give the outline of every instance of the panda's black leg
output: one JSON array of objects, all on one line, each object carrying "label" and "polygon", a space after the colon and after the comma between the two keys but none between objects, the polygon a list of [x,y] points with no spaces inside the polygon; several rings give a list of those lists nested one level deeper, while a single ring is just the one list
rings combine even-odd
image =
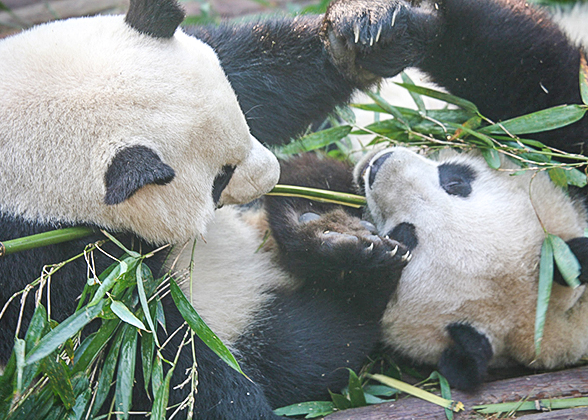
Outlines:
[{"label": "panda's black leg", "polygon": [[[468,99],[477,105],[483,115],[495,121],[502,120],[562,104],[581,104],[579,85],[580,51],[544,13],[535,9],[523,0],[510,1],[498,0],[477,1],[463,0],[442,0],[437,2],[440,8],[441,23],[440,29],[427,47],[425,58],[418,66],[431,76],[432,80],[456,95]],[[562,129],[531,135],[535,139],[540,140],[552,146],[569,151],[582,152],[584,143],[588,137],[588,116],[580,121]]]},{"label": "panda's black leg", "polygon": [[[576,257],[580,265],[580,275],[577,279],[583,284],[588,284],[588,238],[584,237],[578,237],[566,242]],[[555,265],[554,278],[554,282],[567,287],[567,282],[563,278],[560,272]]]},{"label": "panda's black leg", "polygon": [[222,66],[235,91],[252,133],[260,141],[270,144],[282,144],[306,130],[311,123],[322,120],[338,106],[347,103],[356,89],[362,89],[374,84],[382,77],[393,76],[406,67],[417,64],[424,53],[423,43],[434,36],[432,26],[423,22],[430,15],[413,11],[406,2],[398,0],[337,0],[332,2],[326,14],[322,16],[306,15],[289,18],[285,17],[238,23],[231,22],[211,27],[187,27],[186,31],[212,46],[219,57]]},{"label": "panda's black leg", "polygon": [[442,353],[438,364],[439,372],[447,379],[451,386],[466,391],[473,391],[482,383],[487,371],[488,364],[493,355],[492,347],[487,337],[470,325],[466,323],[455,323],[448,326],[447,330],[454,343]]}]

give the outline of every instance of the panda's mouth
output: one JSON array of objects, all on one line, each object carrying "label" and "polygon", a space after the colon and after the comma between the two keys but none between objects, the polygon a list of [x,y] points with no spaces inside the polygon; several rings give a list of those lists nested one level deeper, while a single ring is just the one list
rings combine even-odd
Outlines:
[{"label": "panda's mouth", "polygon": [[222,193],[229,183],[235,171],[236,167],[231,165],[225,165],[217,175],[213,183],[212,196],[215,207],[217,207]]}]

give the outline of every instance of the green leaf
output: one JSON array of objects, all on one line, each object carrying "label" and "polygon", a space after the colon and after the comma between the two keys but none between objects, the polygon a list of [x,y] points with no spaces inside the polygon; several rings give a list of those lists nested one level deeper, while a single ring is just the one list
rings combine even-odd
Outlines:
[{"label": "green leaf", "polygon": [[334,403],[330,401],[314,401],[310,402],[305,402],[282,407],[274,410],[274,414],[281,416],[300,416],[305,415],[307,419],[325,416],[334,412],[335,408]]},{"label": "green leaf", "polygon": [[86,338],[82,344],[76,351],[76,356],[74,365],[72,368],[72,376],[78,372],[82,372],[87,369],[105,347],[116,329],[120,323],[118,319],[116,320],[108,320],[104,322],[95,334]]},{"label": "green leaf", "polygon": [[562,276],[569,286],[573,288],[579,287],[580,283],[578,279],[581,271],[580,265],[576,257],[565,242],[557,236],[551,234],[547,235],[551,243],[556,264]]},{"label": "green leaf", "polygon": [[582,55],[581,59],[580,72],[580,87],[581,97],[584,104],[588,106],[588,64],[585,55]]},{"label": "green leaf", "polygon": [[410,130],[409,124],[405,121],[404,117],[399,109],[389,104],[386,100],[376,93],[368,91],[366,93],[379,107],[383,109],[384,112],[391,115],[402,125],[405,130]]},{"label": "green leaf", "polygon": [[276,154],[282,156],[287,156],[314,150],[326,147],[340,140],[348,135],[351,131],[352,127],[348,125],[343,125],[312,133],[275,150]]},{"label": "green leaf", "polygon": [[348,384],[349,399],[353,408],[362,407],[366,405],[366,401],[363,388],[361,382],[355,373],[355,372],[349,369],[349,386]]},{"label": "green leaf", "polygon": [[38,361],[52,353],[68,339],[80,331],[85,326],[100,314],[104,307],[106,301],[101,301],[96,305],[91,307],[87,307],[75,313],[65,320],[49,333],[43,337],[37,345],[27,355],[25,363],[30,365]]},{"label": "green leaf", "polygon": [[[420,112],[421,112],[426,115],[427,110],[424,102],[421,96],[417,93],[409,90],[409,93],[411,97],[415,103]],[[404,72],[400,73],[404,84],[407,85],[415,86],[415,85],[411,78]]]},{"label": "green leaf", "polygon": [[455,105],[473,114],[479,114],[478,108],[471,102],[453,95],[442,92],[428,88],[423,87],[404,83],[395,83],[398,85],[405,88],[410,92],[418,93],[419,94],[437,99],[438,99],[447,103]]},{"label": "green leaf", "polygon": [[493,169],[499,169],[501,165],[501,162],[499,154],[497,150],[490,148],[484,148],[480,149],[482,155],[486,161],[489,166]]},{"label": "green leaf", "polygon": [[221,341],[206,324],[198,314],[174,280],[170,278],[170,288],[172,297],[178,309],[190,327],[206,345],[226,363],[231,367],[241,373],[243,373],[234,357]]},{"label": "green leaf", "polygon": [[92,390],[88,378],[84,373],[81,372],[74,376],[72,374],[72,382],[76,398],[75,403],[67,419],[68,420],[80,420],[85,419],[86,408],[92,396]]},{"label": "green leaf", "polygon": [[367,385],[363,387],[366,394],[370,394],[376,396],[386,397],[390,397],[397,394],[399,390],[383,385]]},{"label": "green leaf", "polygon": [[[42,337],[48,330],[48,325],[46,311],[42,304],[36,307],[25,336],[26,349],[33,349],[38,344]],[[29,366],[26,366],[23,372],[22,383],[23,389],[28,387],[37,374],[38,366],[38,362]]]},{"label": "green leaf", "polygon": [[548,172],[550,178],[554,184],[562,188],[567,189],[568,183],[568,179],[566,175],[567,171],[560,167],[554,167],[556,168],[551,168]]},{"label": "green leaf", "polygon": [[548,235],[545,239],[542,245],[541,252],[538,288],[537,306],[535,320],[535,330],[534,339],[536,356],[540,355],[540,349],[548,306],[553,282],[554,267],[553,260],[553,248]]},{"label": "green leaf", "polygon": [[501,123],[485,127],[478,131],[488,134],[505,134],[505,132],[516,135],[520,134],[537,133],[551,130],[571,124],[581,119],[587,111],[587,107],[582,105],[563,105],[542,110],[505,121]]},{"label": "green leaf", "polygon": [[102,282],[91,301],[89,302],[88,306],[92,306],[97,304],[115,284],[116,280],[128,270],[128,266],[127,262],[123,260],[118,263],[118,264],[108,275]]},{"label": "green leaf", "polygon": [[117,240],[114,236],[110,234],[106,231],[102,230],[101,232],[120,248],[127,254],[131,257],[135,259],[137,259],[141,257],[141,256],[138,252],[130,250],[124,246],[121,242]]},{"label": "green leaf", "polygon": [[158,387],[156,393],[154,401],[152,408],[151,417],[152,420],[166,420],[166,410],[168,402],[169,394],[170,382],[174,369],[172,366],[167,373],[164,381],[162,386]]},{"label": "green leaf", "polygon": [[109,393],[116,368],[121,347],[122,339],[123,341],[126,329],[133,329],[127,324],[118,323],[116,324],[124,326],[118,332],[110,347],[109,352],[103,364],[102,369],[96,390],[96,395],[92,412],[93,416],[97,414],[101,408]]},{"label": "green leaf", "polygon": [[[450,387],[448,382],[445,377],[435,370],[430,376],[430,379],[434,380],[438,380],[441,392],[441,396],[447,400],[451,400],[452,398]],[[453,417],[453,412],[450,408],[445,408],[445,413],[448,420],[453,420],[454,416]]]},{"label": "green leaf", "polygon": [[153,395],[155,395],[162,385],[164,380],[163,371],[162,360],[160,356],[156,354],[153,365],[151,380],[152,385]]},{"label": "green leaf", "polygon": [[155,330],[154,333],[146,333],[142,334],[141,339],[141,355],[143,374],[145,391],[149,396],[149,386],[152,372],[154,352],[154,342]]},{"label": "green leaf", "polygon": [[137,332],[136,328],[127,328],[121,345],[119,361],[117,372],[117,376],[115,393],[116,405],[115,403],[116,411],[122,413],[117,415],[117,419],[128,419],[132,401],[132,395],[134,382],[135,366],[136,362]]},{"label": "green leaf", "polygon": [[156,330],[149,306],[143,282],[144,282],[143,277],[144,264],[138,264],[136,271],[136,277],[137,289],[140,301],[144,316],[147,322],[152,333],[151,335],[155,342],[158,348],[160,346],[156,334],[155,335]]},{"label": "green leaf", "polygon": [[568,184],[581,188],[587,185],[588,183],[587,175],[583,172],[575,168],[570,169],[565,171],[566,176]]},{"label": "green leaf", "polygon": [[336,408],[340,410],[344,410],[348,409],[353,407],[352,406],[351,401],[344,396],[340,394],[334,393],[329,390],[329,393],[331,397]]},{"label": "green leaf", "polygon": [[146,330],[146,328],[142,321],[137,318],[127,307],[125,304],[119,301],[113,301],[110,306],[111,310],[123,321],[142,330]]},{"label": "green leaf", "polygon": [[25,366],[26,366],[25,359],[26,344],[24,340],[16,337],[14,341],[13,350],[16,357],[16,372],[17,376],[16,383],[16,393],[21,394],[23,390],[23,374]]},{"label": "green leaf", "polygon": [[70,410],[75,403],[75,398],[72,384],[64,366],[50,357],[46,357],[41,363],[42,369],[48,377],[51,388],[57,396],[58,395],[66,409]]}]

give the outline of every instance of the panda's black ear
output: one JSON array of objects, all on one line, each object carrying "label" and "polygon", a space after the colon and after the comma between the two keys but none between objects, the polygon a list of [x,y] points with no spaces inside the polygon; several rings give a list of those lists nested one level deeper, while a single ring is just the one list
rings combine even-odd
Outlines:
[{"label": "panda's black ear", "polygon": [[487,336],[470,325],[466,323],[455,323],[449,325],[447,329],[452,340],[453,344],[443,351],[438,366],[439,371],[448,381],[451,386],[464,391],[475,391],[483,381],[486,374],[488,365],[493,355],[492,347]]},{"label": "panda's black ear", "polygon": [[[579,263],[581,268],[580,273],[578,280],[583,284],[588,284],[588,237],[577,237],[566,242],[576,257]],[[554,275],[554,282],[562,285],[567,286],[567,282],[563,278],[556,265]]]},{"label": "panda's black ear", "polygon": [[164,185],[172,181],[175,176],[174,170],[169,166],[161,161],[158,155],[151,149],[145,146],[138,145],[125,148],[119,151],[112,160],[106,172],[105,177],[106,194],[104,200],[105,204],[110,205],[119,204],[131,197],[134,193],[142,187],[149,184]]},{"label": "panda's black ear", "polygon": [[185,17],[185,13],[175,0],[131,0],[129,9],[126,16],[125,21],[129,26],[141,33],[157,38],[172,38],[176,30]]}]

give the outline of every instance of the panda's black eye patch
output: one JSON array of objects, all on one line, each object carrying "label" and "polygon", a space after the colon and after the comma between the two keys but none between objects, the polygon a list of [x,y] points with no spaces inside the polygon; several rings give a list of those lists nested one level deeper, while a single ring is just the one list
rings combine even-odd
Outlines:
[{"label": "panda's black eye patch", "polygon": [[468,165],[453,163],[444,163],[438,167],[439,181],[441,186],[448,194],[463,197],[468,197],[472,191],[472,183],[475,179],[476,175],[474,170]]}]

